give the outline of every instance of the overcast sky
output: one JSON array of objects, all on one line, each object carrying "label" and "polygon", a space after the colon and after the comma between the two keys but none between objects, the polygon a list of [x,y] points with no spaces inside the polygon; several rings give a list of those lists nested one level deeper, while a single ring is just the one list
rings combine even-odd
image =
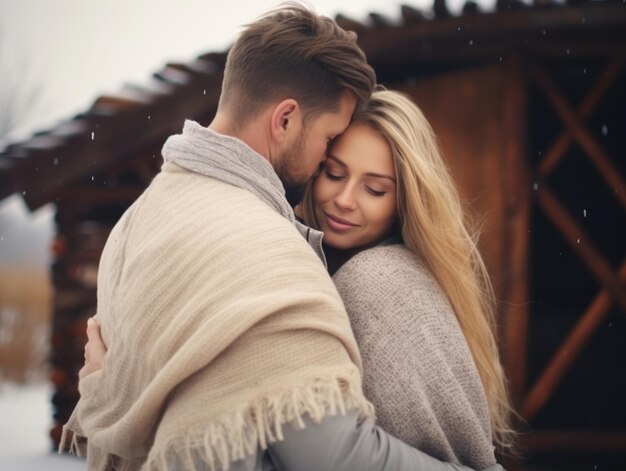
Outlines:
[{"label": "overcast sky", "polygon": [[[17,123],[9,136],[14,139],[24,137],[39,129],[45,129],[88,108],[99,94],[116,91],[125,82],[141,83],[168,61],[187,61],[202,53],[225,50],[234,40],[241,26],[281,3],[276,0],[67,0],[0,0],[0,112],[16,105],[20,110]],[[19,196],[0,201],[0,264],[30,260],[45,264],[48,242],[53,230],[51,223],[54,208],[45,208],[34,214],[27,213]],[[429,11],[433,2],[429,0],[311,0],[310,4],[320,13],[333,17],[340,12],[358,20],[366,21],[368,12],[375,11],[398,20],[402,2]],[[447,0],[452,12],[459,11],[465,0]],[[484,9],[491,9],[495,0],[481,0]]]}]

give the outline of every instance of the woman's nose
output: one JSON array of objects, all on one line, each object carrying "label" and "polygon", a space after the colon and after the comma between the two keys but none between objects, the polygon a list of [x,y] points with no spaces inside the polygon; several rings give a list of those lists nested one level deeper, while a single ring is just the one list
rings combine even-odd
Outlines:
[{"label": "woman's nose", "polygon": [[348,210],[355,209],[356,205],[356,200],[354,196],[354,186],[347,184],[341,190],[335,197],[335,202],[336,206],[342,209]]}]

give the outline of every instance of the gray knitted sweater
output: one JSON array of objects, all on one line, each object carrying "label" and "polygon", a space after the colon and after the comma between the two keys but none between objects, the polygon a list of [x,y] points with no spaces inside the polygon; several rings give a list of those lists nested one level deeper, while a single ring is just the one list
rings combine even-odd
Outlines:
[{"label": "gray knitted sweater", "polygon": [[435,457],[479,469],[495,464],[488,408],[478,373],[466,342],[449,301],[423,262],[403,245],[396,244],[376,247],[359,253],[342,266],[333,278],[347,309],[363,360],[365,394],[376,406],[379,425],[394,436]]}]

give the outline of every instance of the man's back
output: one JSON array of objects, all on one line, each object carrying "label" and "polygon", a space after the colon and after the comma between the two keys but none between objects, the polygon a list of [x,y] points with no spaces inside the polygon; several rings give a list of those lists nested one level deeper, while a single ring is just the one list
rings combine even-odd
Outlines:
[{"label": "man's back", "polygon": [[222,463],[253,453],[259,447],[280,437],[283,423],[306,416],[321,418],[329,411],[355,407],[367,415],[371,410],[360,389],[359,359],[347,317],[334,287],[323,266],[293,225],[250,192],[166,163],[163,171],[113,229],[103,255],[99,277],[98,310],[103,336],[110,352],[102,370],[86,378],[81,385],[90,402],[82,411],[97,411],[85,422],[98,431],[90,435],[90,445],[121,457],[142,460],[165,464],[179,448],[188,449],[189,441],[201,440],[190,448],[208,462]]}]

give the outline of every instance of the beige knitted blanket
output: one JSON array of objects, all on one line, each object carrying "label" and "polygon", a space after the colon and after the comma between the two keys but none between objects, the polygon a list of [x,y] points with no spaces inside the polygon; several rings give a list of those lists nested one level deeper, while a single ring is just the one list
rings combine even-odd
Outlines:
[{"label": "beige knitted blanket", "polygon": [[363,382],[366,395],[374,404],[379,424],[385,431],[428,454],[441,460],[481,469],[495,464],[488,408],[480,379],[469,349],[449,301],[424,263],[402,244],[377,247],[361,252],[343,265],[333,278],[346,306],[363,358]]},{"label": "beige knitted blanket", "polygon": [[322,263],[291,222],[254,192],[166,163],[158,176],[113,229],[102,255],[98,280],[98,315],[108,352],[102,368],[79,382],[80,400],[66,428],[67,447],[88,455],[90,469],[166,469],[174,460],[192,469],[193,463],[206,462],[211,469],[222,468],[282,437],[282,426],[289,421],[299,424],[306,413],[315,420],[355,408],[363,416],[372,416],[374,410],[362,393],[359,353],[342,302]]}]

